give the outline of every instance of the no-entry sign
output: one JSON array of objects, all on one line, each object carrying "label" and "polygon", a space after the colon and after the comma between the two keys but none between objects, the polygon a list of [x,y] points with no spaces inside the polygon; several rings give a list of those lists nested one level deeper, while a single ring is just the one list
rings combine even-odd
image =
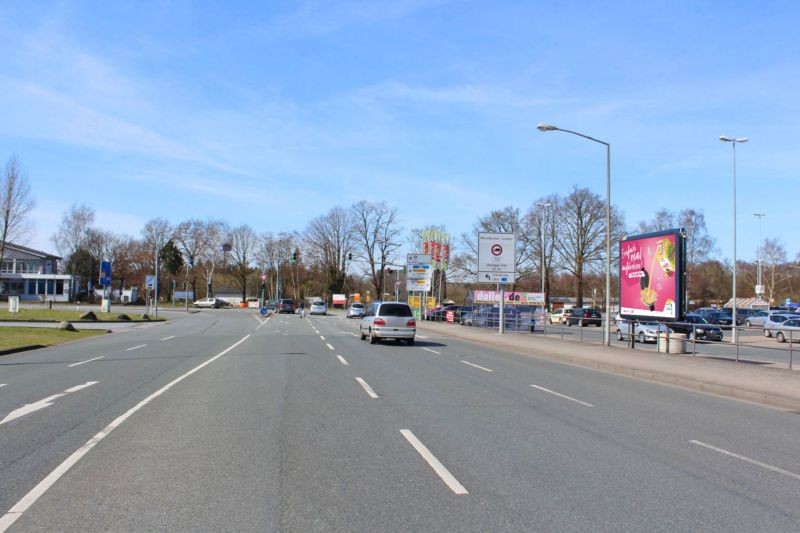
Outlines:
[{"label": "no-entry sign", "polygon": [[516,279],[515,233],[489,233],[480,232],[479,236],[478,249],[478,283],[514,283]]}]

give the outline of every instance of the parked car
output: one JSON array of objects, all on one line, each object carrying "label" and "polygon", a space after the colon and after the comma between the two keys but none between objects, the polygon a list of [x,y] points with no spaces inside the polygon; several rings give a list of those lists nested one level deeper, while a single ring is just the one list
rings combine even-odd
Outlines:
[{"label": "parked car", "polygon": [[221,307],[225,306],[225,302],[218,298],[212,297],[210,298],[205,298],[197,300],[193,303],[193,308],[211,308],[218,309]]},{"label": "parked car", "polygon": [[[745,325],[747,319],[759,311],[757,309],[745,308],[737,308],[736,313],[736,324],[739,326]],[[719,310],[723,313],[729,317],[732,317],[732,308],[726,307]]]},{"label": "parked car", "polygon": [[550,313],[549,318],[549,324],[562,324],[566,323],[566,318],[572,313],[574,309],[570,308],[570,309],[559,308]]},{"label": "parked car", "polygon": [[602,325],[602,316],[598,310],[594,308],[576,308],[565,318],[567,326],[577,325],[583,327],[581,326],[595,325],[599,327]]},{"label": "parked car", "polygon": [[434,309],[426,311],[426,320],[439,321],[447,321],[447,312],[453,312],[454,322],[459,309],[460,311],[461,306],[457,305],[450,305],[443,307]]},{"label": "parked car", "polygon": [[781,325],[789,319],[800,318],[800,315],[796,315],[787,313],[772,313],[765,321],[763,325],[763,333],[765,337],[772,337],[773,332],[779,329]]},{"label": "parked car", "polygon": [[320,300],[312,302],[310,309],[310,314],[313,315],[317,314],[322,315],[327,315],[327,308],[326,303]]},{"label": "parked car", "polygon": [[[657,342],[659,332],[666,332],[666,326],[657,322],[651,321],[634,321],[632,334],[635,341],[642,343],[649,342]],[[621,341],[630,334],[629,321],[624,319],[618,319],[616,322],[616,338]]]},{"label": "parked car", "polygon": [[793,342],[800,342],[800,318],[792,318],[783,322],[780,326],[780,328],[775,331],[775,337],[778,342],[783,343],[788,341]]},{"label": "parked car", "polygon": [[293,314],[295,311],[295,307],[293,299],[280,299],[276,306],[276,313],[280,314],[285,313]]},{"label": "parked car", "polygon": [[416,329],[416,323],[411,308],[407,303],[399,302],[375,302],[370,307],[366,314],[361,320],[359,329],[361,341],[369,338],[371,344],[375,344],[380,339],[386,339],[405,340],[408,345],[414,345]]},{"label": "parked car", "polygon": [[723,331],[719,326],[708,323],[703,317],[695,314],[687,314],[685,318],[682,322],[676,322],[666,324],[671,332],[686,334],[688,339],[719,341],[723,340]]},{"label": "parked car", "polygon": [[779,313],[776,311],[763,310],[759,310],[748,317],[747,317],[744,324],[748,327],[755,326],[759,327],[763,327],[764,323],[768,317],[772,314]]},{"label": "parked car", "polygon": [[730,327],[732,324],[732,316],[715,309],[706,308],[697,310],[697,311],[694,313],[704,318],[709,323],[725,327],[725,326]]},{"label": "parked car", "polygon": [[[500,323],[500,312],[499,307],[483,307],[473,313],[473,325],[480,327],[498,328]],[[518,324],[518,315],[513,306],[504,306],[504,329],[515,328]]]},{"label": "parked car", "polygon": [[[459,310],[456,313],[456,320],[459,324],[464,325],[471,325],[472,318],[474,310],[474,306],[461,306]],[[470,324],[465,324],[469,318]]]},{"label": "parked car", "polygon": [[350,306],[347,311],[347,318],[357,317],[360,318],[365,315],[365,307],[363,303],[357,302],[353,302]]}]

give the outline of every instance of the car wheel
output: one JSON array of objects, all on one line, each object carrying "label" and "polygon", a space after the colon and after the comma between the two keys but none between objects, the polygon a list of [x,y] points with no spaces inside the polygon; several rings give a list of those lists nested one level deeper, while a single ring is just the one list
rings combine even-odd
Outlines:
[{"label": "car wheel", "polygon": [[745,324],[747,327],[751,327],[751,324],[749,320],[747,320],[746,322],[745,320]]},{"label": "car wheel", "polygon": [[366,335],[364,334],[362,329],[360,327],[359,331],[360,335],[360,340],[362,340],[362,341],[366,339]]},{"label": "car wheel", "polygon": [[623,336],[621,330],[617,329],[619,330],[616,330],[616,338],[618,341],[622,341],[623,340]]},{"label": "car wheel", "polygon": [[765,337],[769,338],[773,335],[771,335],[771,331],[765,328],[763,333]]},{"label": "car wheel", "polygon": [[411,339],[407,339],[406,343],[410,346],[414,345],[414,341],[415,341],[412,337]]},{"label": "car wheel", "polygon": [[786,342],[786,340],[784,334],[781,332],[777,332],[775,338],[776,336],[776,340],[780,343],[782,343]]},{"label": "car wheel", "polygon": [[370,330],[369,336],[369,340],[370,344],[376,344],[377,340],[377,337],[373,334],[372,334]]},{"label": "car wheel", "polygon": [[642,332],[640,332],[638,336],[638,339],[641,344],[644,344],[645,342],[645,334]]}]

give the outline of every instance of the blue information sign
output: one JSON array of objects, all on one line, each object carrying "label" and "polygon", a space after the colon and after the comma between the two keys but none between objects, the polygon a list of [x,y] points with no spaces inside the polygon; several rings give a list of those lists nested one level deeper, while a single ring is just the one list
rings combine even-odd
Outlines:
[{"label": "blue information sign", "polygon": [[260,312],[261,315],[264,316],[267,314],[267,308],[265,307],[261,307]]},{"label": "blue information sign", "polygon": [[98,283],[98,285],[102,286],[106,286],[111,284],[111,266],[110,261],[104,260],[101,261],[100,272]]}]

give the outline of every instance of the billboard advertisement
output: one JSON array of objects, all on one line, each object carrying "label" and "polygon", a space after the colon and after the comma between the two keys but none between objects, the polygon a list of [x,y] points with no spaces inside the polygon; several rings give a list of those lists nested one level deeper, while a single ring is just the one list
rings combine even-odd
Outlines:
[{"label": "billboard advertisement", "polygon": [[620,316],[627,319],[645,319],[667,321],[677,321],[683,319],[685,311],[685,267],[684,263],[685,247],[683,232],[677,229],[626,237],[620,243]]}]

